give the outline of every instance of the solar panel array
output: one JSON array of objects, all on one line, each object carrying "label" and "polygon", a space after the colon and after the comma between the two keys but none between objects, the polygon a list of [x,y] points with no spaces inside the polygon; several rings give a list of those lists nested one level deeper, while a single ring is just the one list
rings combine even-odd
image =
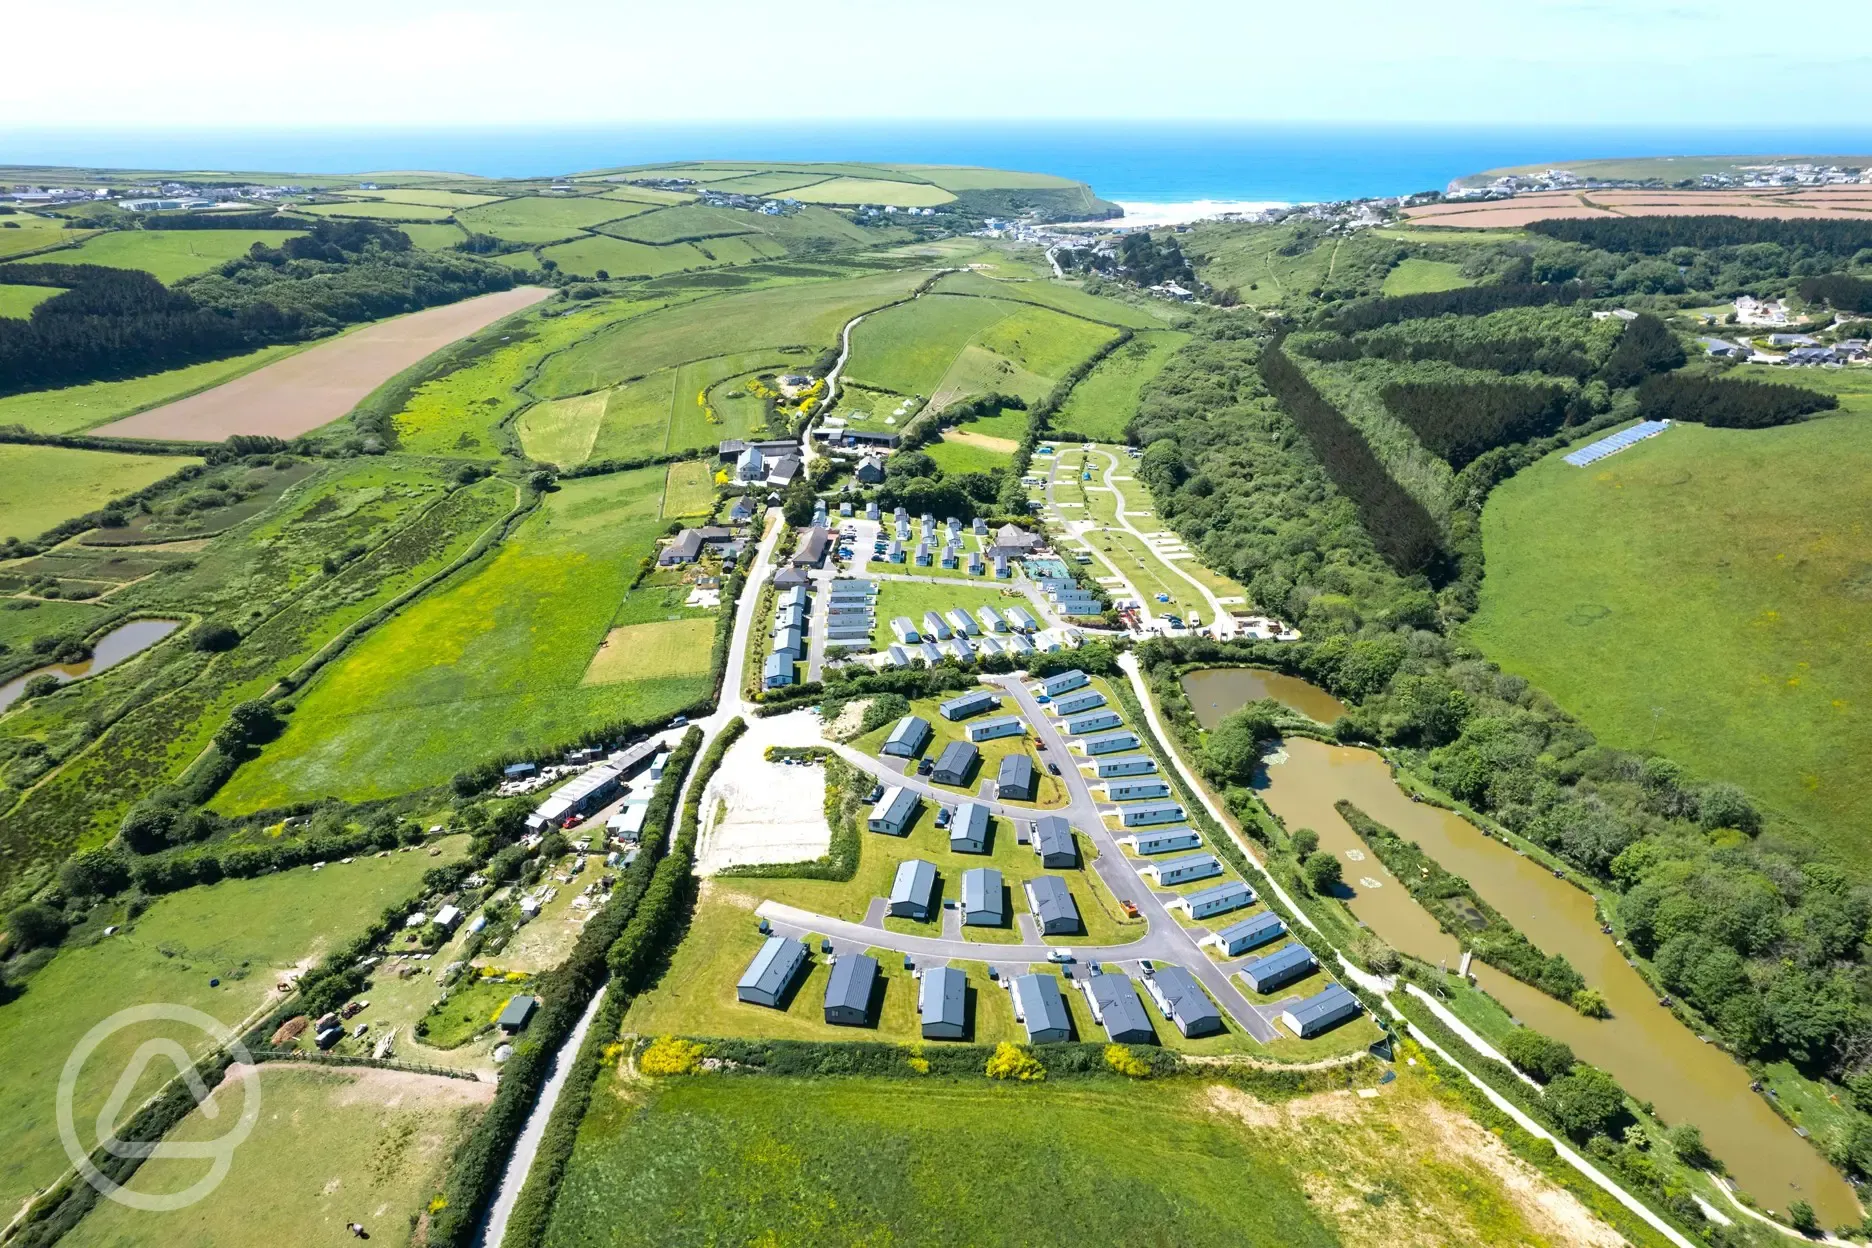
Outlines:
[{"label": "solar panel array", "polygon": [[1567,463],[1576,466],[1585,466],[1625,449],[1639,441],[1655,436],[1669,427],[1670,421],[1655,421],[1647,420],[1599,440],[1568,454],[1564,458]]}]

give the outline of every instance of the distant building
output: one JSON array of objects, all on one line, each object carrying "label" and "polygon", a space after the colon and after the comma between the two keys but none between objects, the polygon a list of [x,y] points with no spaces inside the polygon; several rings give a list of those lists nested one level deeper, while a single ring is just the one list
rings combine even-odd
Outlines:
[{"label": "distant building", "polygon": [[975,802],[963,802],[957,806],[950,825],[950,851],[961,853],[986,853],[988,849],[989,825],[990,816],[986,806]]},{"label": "distant building", "polygon": [[827,983],[824,1000],[824,1021],[831,1025],[862,1026],[869,1022],[871,1001],[879,976],[879,964],[875,958],[864,954],[844,954],[835,959]]},{"label": "distant building", "polygon": [[1011,754],[1003,758],[998,771],[996,792],[999,800],[1010,801],[1035,801],[1036,770],[1031,759],[1026,754]]},{"label": "distant building", "polygon": [[1033,825],[1033,847],[1043,866],[1050,868],[1072,868],[1078,865],[1077,850],[1070,823],[1064,817],[1049,815],[1035,819]]},{"label": "distant building", "polygon": [[775,935],[766,939],[751,961],[737,985],[737,998],[742,1001],[778,1009],[800,971],[808,959],[806,947],[797,941]]},{"label": "distant building", "polygon": [[923,921],[929,920],[934,910],[937,874],[935,865],[923,859],[911,859],[900,863],[895,875],[888,903],[888,911],[891,916]]},{"label": "distant building", "polygon": [[1145,982],[1148,990],[1166,1018],[1174,1024],[1185,1037],[1198,1037],[1222,1031],[1224,1026],[1220,1013],[1194,976],[1182,967],[1159,963]]},{"label": "distant building", "polygon": [[966,1032],[966,1007],[967,981],[963,971],[953,967],[939,967],[925,970],[922,976],[919,997],[919,1010],[922,1036],[927,1039],[964,1039]]},{"label": "distant building", "polygon": [[1032,973],[1015,978],[1012,991],[1016,1013],[1025,1026],[1030,1042],[1036,1044],[1068,1041],[1071,1037],[1071,1018],[1057,977],[1050,974]]},{"label": "distant building", "polygon": [[998,869],[983,867],[964,871],[962,878],[963,924],[968,925],[998,927],[1007,924],[1006,904],[1002,874]]},{"label": "distant building", "polygon": [[1357,996],[1336,982],[1319,992],[1288,1007],[1280,1016],[1280,1021],[1300,1038],[1311,1038],[1362,1014],[1363,1007]]},{"label": "distant building", "polygon": [[1040,876],[1025,881],[1024,888],[1030,910],[1042,935],[1073,934],[1081,930],[1080,916],[1065,880],[1057,876]]},{"label": "distant building", "polygon": [[1155,1030],[1130,978],[1123,974],[1106,972],[1090,976],[1085,982],[1085,990],[1095,1018],[1104,1028],[1111,1042],[1122,1044],[1151,1044],[1157,1041]]}]

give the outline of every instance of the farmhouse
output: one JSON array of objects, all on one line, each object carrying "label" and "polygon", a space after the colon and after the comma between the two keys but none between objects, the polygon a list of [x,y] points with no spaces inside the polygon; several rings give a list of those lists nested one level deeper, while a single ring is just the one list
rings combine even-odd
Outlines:
[{"label": "farmhouse", "polygon": [[1025,882],[1024,887],[1030,909],[1042,935],[1073,934],[1081,929],[1081,921],[1077,908],[1065,880],[1057,876],[1039,876]]},{"label": "farmhouse", "polygon": [[1192,974],[1180,966],[1159,964],[1144,983],[1164,1016],[1175,1025],[1185,1037],[1197,1037],[1221,1031],[1224,1025],[1219,1011]]},{"label": "farmhouse", "polygon": [[975,802],[963,802],[958,805],[950,824],[950,848],[952,852],[967,853],[986,853],[988,848],[989,822],[989,812],[986,806]]},{"label": "farmhouse", "polygon": [[1068,819],[1058,816],[1042,816],[1033,822],[1033,847],[1045,868],[1071,868],[1077,865],[1077,849]]},{"label": "farmhouse", "polygon": [[1095,1019],[1104,1027],[1111,1042],[1125,1044],[1154,1044],[1157,1038],[1149,1017],[1141,1002],[1129,977],[1123,974],[1099,973],[1084,980],[1085,991]]},{"label": "farmhouse", "polygon": [[931,776],[932,782],[959,787],[966,785],[979,761],[979,751],[975,745],[967,742],[955,741],[946,746],[934,767]]},{"label": "farmhouse", "polygon": [[1177,822],[1186,818],[1182,806],[1175,804],[1147,804],[1123,807],[1119,813],[1120,823],[1127,828]]},{"label": "farmhouse", "polygon": [[899,836],[905,835],[920,806],[920,799],[916,793],[902,786],[894,786],[888,788],[873,808],[867,820],[867,826],[870,831]]},{"label": "farmhouse", "polygon": [[1015,715],[1006,715],[979,721],[968,725],[966,732],[970,742],[981,742],[1006,737],[1024,735],[1026,728],[1024,720]]},{"label": "farmhouse", "polygon": [[940,703],[939,711],[946,720],[957,721],[998,708],[1000,704],[997,696],[977,689]]},{"label": "farmhouse", "polygon": [[941,967],[923,970],[919,996],[919,1010],[922,1036],[927,1039],[961,1039],[965,1038],[967,981],[963,971],[953,967]]},{"label": "farmhouse", "polygon": [[1200,943],[1215,947],[1224,957],[1234,957],[1286,934],[1286,926],[1279,917],[1271,912],[1264,912],[1238,921],[1204,937]]},{"label": "farmhouse", "polygon": [[824,1021],[831,1025],[862,1026],[869,1022],[870,1004],[879,975],[879,964],[875,958],[864,954],[847,954],[835,958],[827,984],[824,999]]},{"label": "farmhouse", "polygon": [[927,721],[916,715],[905,715],[895,726],[882,746],[882,753],[900,757],[912,757],[920,753],[932,736],[932,729]]},{"label": "farmhouse", "polygon": [[891,916],[926,921],[934,910],[937,873],[935,865],[923,859],[909,859],[899,864],[894,879],[888,905],[888,912]]},{"label": "farmhouse", "polygon": [[1309,949],[1298,943],[1291,943],[1243,967],[1239,973],[1254,991],[1265,994],[1309,975],[1316,969],[1317,963]]},{"label": "farmhouse", "polygon": [[1169,785],[1161,780],[1127,780],[1108,783],[1105,787],[1108,800],[1115,802],[1165,798],[1170,795]]},{"label": "farmhouse", "polygon": [[1026,754],[1011,754],[1003,758],[998,770],[996,791],[998,799],[1006,801],[1035,801],[1036,770],[1031,759]]},{"label": "farmhouse", "polygon": [[1140,856],[1148,856],[1170,852],[1200,848],[1202,841],[1201,835],[1188,827],[1174,827],[1140,832],[1119,839],[1121,844],[1127,846]]},{"label": "farmhouse", "polygon": [[1050,698],[1057,698],[1062,694],[1083,687],[1089,683],[1089,677],[1082,671],[1075,669],[1041,679],[1041,691]]},{"label": "farmhouse", "polygon": [[1165,861],[1147,863],[1140,868],[1140,873],[1151,877],[1161,886],[1178,885],[1222,874],[1222,866],[1218,858],[1212,853],[1199,853]]},{"label": "farmhouse", "polygon": [[1007,922],[1002,875],[998,869],[983,867],[964,871],[962,878],[963,924],[981,926],[1001,926]]},{"label": "farmhouse", "polygon": [[1336,982],[1317,993],[1290,1006],[1281,1013],[1280,1021],[1301,1038],[1316,1036],[1362,1013],[1363,1007],[1357,996]]},{"label": "farmhouse", "polygon": [[1031,973],[1016,978],[1013,983],[1012,992],[1016,1015],[1024,1023],[1031,1044],[1063,1042],[1071,1039],[1071,1018],[1057,977],[1050,974]]},{"label": "farmhouse", "polygon": [[870,485],[880,484],[885,476],[882,460],[874,455],[866,455],[860,461],[854,472],[855,479],[859,484]]},{"label": "farmhouse", "polygon": [[737,998],[744,1002],[778,1008],[808,958],[806,946],[797,941],[776,935],[768,937],[756,953],[737,985]]},{"label": "farmhouse", "polygon": [[1095,773],[1098,778],[1103,779],[1133,775],[1155,773],[1157,769],[1156,761],[1147,755],[1139,754],[1108,758],[1100,758],[1095,765]]},{"label": "farmhouse", "polygon": [[1089,756],[1135,750],[1139,745],[1139,739],[1134,733],[1127,731],[1119,731],[1097,736],[1082,738],[1079,742],[1085,753]]},{"label": "farmhouse", "polygon": [[1178,898],[1178,903],[1192,919],[1202,919],[1252,905],[1256,895],[1247,885],[1239,881],[1228,881]]},{"label": "farmhouse", "polygon": [[1107,703],[1104,695],[1096,690],[1088,689],[1081,691],[1076,691],[1053,700],[1053,710],[1062,717],[1103,707]]}]

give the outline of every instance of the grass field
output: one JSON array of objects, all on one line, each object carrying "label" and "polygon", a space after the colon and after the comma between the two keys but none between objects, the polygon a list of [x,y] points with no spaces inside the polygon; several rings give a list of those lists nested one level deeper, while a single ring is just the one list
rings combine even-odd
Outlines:
[{"label": "grass field", "polygon": [[612,389],[538,404],[524,412],[515,426],[528,455],[564,466],[593,460],[625,459],[714,446],[727,437],[745,437],[765,428],[763,406],[744,391],[743,382],[750,374],[803,366],[804,359],[772,350],[718,356],[659,371]]},{"label": "grass field", "polygon": [[554,237],[563,238],[605,222],[625,217],[642,210],[616,201],[593,198],[549,198],[528,197],[462,210],[456,214],[457,221],[471,231],[526,242],[537,240],[511,231],[520,230],[536,233],[542,230],[559,231]]},{"label": "grass field", "polygon": [[503,751],[573,736],[594,724],[660,717],[692,703],[707,690],[707,657],[674,673],[646,668],[597,686],[583,683],[641,558],[663,526],[659,511],[665,469],[659,468],[563,482],[501,547],[456,579],[370,632],[310,685],[281,738],[238,772],[216,799],[225,809],[254,809],[325,793],[376,797],[445,782],[463,767]]},{"label": "grass field", "polygon": [[689,269],[712,267],[718,262],[694,244],[682,243],[666,246],[654,246],[604,235],[588,235],[579,239],[542,249],[541,256],[554,261],[564,272],[592,276],[601,270],[613,277],[657,276]]},{"label": "grass field", "polygon": [[[233,1248],[258,1243],[340,1243],[350,1222],[360,1222],[373,1237],[398,1243],[439,1185],[450,1158],[493,1095],[493,1086],[473,1081],[384,1070],[311,1067],[269,1062],[259,1069],[260,1115],[252,1134],[235,1150],[227,1179],[202,1201],[176,1211],[146,1212],[103,1200],[61,1243],[79,1248],[125,1248],[157,1242]],[[227,1115],[239,1113],[245,1085],[236,1079],[222,1085],[212,1103],[222,1111],[217,1125],[198,1110],[166,1137],[172,1141],[214,1140],[226,1132]],[[181,1191],[200,1178],[207,1164],[199,1160],[157,1159],[144,1164],[130,1186],[135,1192]]]},{"label": "grass field", "polygon": [[876,204],[909,207],[934,206],[954,201],[956,196],[941,188],[927,184],[860,178],[835,177],[792,191],[791,197],[813,204]]},{"label": "grass field", "polygon": [[400,224],[397,228],[410,237],[415,246],[423,250],[436,251],[447,249],[465,240],[467,235],[459,226],[446,222],[425,224]]},{"label": "grass field", "polygon": [[1105,358],[1076,386],[1054,421],[1057,428],[1076,432],[1098,441],[1121,442],[1125,428],[1135,414],[1142,389],[1160,373],[1174,353],[1189,341],[1189,335],[1175,331],[1160,331],[1138,335]]},{"label": "grass field", "polygon": [[27,319],[38,305],[63,291],[58,287],[0,284],[0,317]]},{"label": "grass field", "polygon": [[1407,258],[1398,263],[1385,277],[1381,293],[1389,296],[1436,292],[1472,285],[1472,280],[1463,276],[1460,264],[1417,258]]},{"label": "grass field", "polygon": [[670,465],[666,477],[661,509],[663,519],[687,518],[707,516],[713,511],[716,500],[715,486],[710,464],[701,460],[691,460]]},{"label": "grass field", "polygon": [[[107,940],[64,950],[23,984],[23,996],[0,1011],[0,1041],[9,1057],[0,1073],[0,1111],[11,1126],[0,1141],[0,1198],[11,1208],[68,1167],[54,1120],[54,1088],[69,1053],[86,1031],[121,1008],[155,1001],[199,1008],[231,1027],[266,1002],[280,973],[348,939],[392,903],[411,895],[436,859],[415,851],[331,865],[317,872],[307,867],[252,879],[227,881],[158,897],[145,912]],[[90,1122],[138,1045],[155,1036],[172,1036],[194,1052],[204,1048],[202,1035],[166,1024],[143,1024],[110,1036],[85,1068],[76,1090],[77,1120]],[[161,1061],[151,1063],[129,1104],[137,1104],[170,1072]],[[465,849],[465,839],[446,841],[451,858]]]},{"label": "grass field", "polygon": [[[1175,303],[1138,296],[1123,300],[1092,295],[1073,283],[1055,280],[999,280],[978,270],[946,274],[934,287],[938,292],[983,296],[1042,305],[1080,317],[1140,329],[1155,329],[1188,315]],[[989,252],[998,272],[1005,268],[1010,276],[1026,277],[1025,264],[1006,252]]]},{"label": "grass field", "polygon": [[[1001,448],[993,435],[975,434],[972,428],[959,432],[949,431],[936,443],[921,448],[946,473],[982,472],[1007,467],[1011,461],[1012,451]],[[986,444],[974,438],[986,438],[995,445]]]},{"label": "grass field", "polygon": [[0,259],[66,242],[78,242],[89,236],[90,232],[64,229],[64,220],[17,212],[0,218]]},{"label": "grass field", "polygon": [[[1551,456],[1496,488],[1483,515],[1488,572],[1469,638],[1506,668],[1533,680],[1614,746],[1665,752],[1705,780],[1732,780],[1854,864],[1863,863],[1864,831],[1872,814],[1872,774],[1855,762],[1872,749],[1872,666],[1866,663],[1866,638],[1872,634],[1872,563],[1867,563],[1863,484],[1872,470],[1872,394],[1849,394],[1843,413],[1764,431],[1721,430],[1686,424],[1583,470]],[[1836,386],[1864,384],[1842,375]]]},{"label": "grass field", "polygon": [[374,219],[395,222],[445,222],[455,211],[450,207],[402,202],[383,202],[363,200],[310,205],[299,205],[294,212],[329,218],[356,219]]},{"label": "grass field", "polygon": [[643,1082],[602,1074],[545,1238],[549,1248],[750,1243],[773,1245],[965,1244],[1055,1246],[1095,1244],[1260,1245],[1615,1244],[1618,1238],[1469,1119],[1421,1067],[1398,1066],[1398,1079],[1367,1101],[1342,1090],[1272,1104],[1228,1087],[1197,1081],[1139,1085],[1096,1079],[1012,1087],[983,1080],[852,1078],[688,1078]]},{"label": "grass field", "polygon": [[43,446],[0,444],[0,538],[15,537],[28,541],[59,523],[97,509],[115,497],[137,490],[202,460],[191,457],[124,454]]},{"label": "grass field", "polygon": [[227,261],[245,256],[256,241],[275,248],[296,232],[220,229],[168,231],[152,230],[114,231],[95,235],[75,249],[57,252],[57,262],[149,271],[166,284],[216,268]]},{"label": "grass field", "polygon": [[0,424],[19,424],[34,432],[54,434],[77,432],[212,387],[300,349],[296,344],[270,347],[239,356],[122,381],[103,381],[0,398]]}]

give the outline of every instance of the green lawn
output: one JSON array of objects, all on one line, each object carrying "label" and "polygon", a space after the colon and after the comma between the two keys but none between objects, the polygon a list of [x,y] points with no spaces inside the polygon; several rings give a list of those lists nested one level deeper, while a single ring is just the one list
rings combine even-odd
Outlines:
[{"label": "green lawn", "polygon": [[1175,331],[1158,331],[1139,335],[1104,359],[1074,390],[1054,420],[1055,427],[1082,434],[1097,441],[1114,442],[1122,440],[1126,426],[1135,413],[1142,388],[1155,378],[1179,348],[1189,341],[1189,335]]},{"label": "green lawn", "polygon": [[1483,515],[1488,572],[1469,639],[1508,669],[1545,688],[1611,745],[1667,753],[1705,780],[1732,780],[1852,862],[1859,862],[1872,805],[1872,774],[1858,763],[1872,748],[1872,666],[1865,662],[1865,639],[1872,634],[1872,579],[1863,544],[1864,484],[1872,470],[1872,394],[1848,394],[1846,412],[1766,431],[1723,430],[1685,424],[1584,469],[1552,456],[1497,487]]},{"label": "green lawn", "polygon": [[571,737],[596,724],[661,717],[693,702],[707,690],[706,668],[671,674],[645,668],[632,680],[584,681],[640,560],[664,525],[659,513],[665,469],[657,468],[563,482],[501,547],[460,576],[369,633],[310,685],[283,735],[237,773],[216,799],[226,809],[254,809],[330,792],[363,799],[445,782],[463,767],[505,751]]},{"label": "green lawn", "polygon": [[1408,258],[1399,262],[1385,277],[1381,293],[1388,296],[1435,292],[1473,285],[1473,280],[1462,275],[1460,264],[1417,258]]},{"label": "green lawn", "polygon": [[0,538],[11,537],[29,540],[64,521],[97,509],[115,497],[131,493],[201,460],[193,457],[124,454],[30,445],[0,445]]},{"label": "green lawn", "polygon": [[466,239],[467,235],[460,227],[452,223],[441,222],[428,224],[400,224],[397,228],[410,237],[415,246],[423,250],[438,251],[452,247]]},{"label": "green lawn", "polygon": [[666,519],[704,517],[713,511],[716,495],[711,466],[707,461],[693,460],[669,465],[660,514]]},{"label": "green lawn", "polygon": [[[418,850],[241,880],[226,881],[163,896],[115,935],[87,946],[66,949],[24,983],[21,997],[0,1010],[0,1044],[9,1057],[0,1072],[0,1112],[11,1126],[0,1141],[0,1198],[11,1208],[70,1166],[57,1136],[53,1097],[60,1071],[76,1043],[91,1027],[122,1008],[149,1003],[173,1003],[199,1009],[231,1027],[261,1006],[282,972],[350,938],[391,904],[414,894],[423,873],[439,861]],[[172,1024],[148,1023],[117,1032],[86,1065],[77,1087],[77,1121],[92,1121],[135,1049],[153,1036],[172,1036],[194,1052],[206,1047],[200,1034]],[[128,1103],[135,1105],[173,1071],[156,1060]],[[465,839],[447,841],[451,858],[465,849]]]},{"label": "green lawn", "polygon": [[276,248],[286,239],[297,235],[294,231],[211,230],[135,230],[113,231],[95,235],[74,250],[60,251],[55,258],[58,263],[85,264],[147,271],[166,284],[213,269],[228,261],[245,256],[256,241]]},{"label": "green lawn", "polygon": [[961,439],[947,434],[935,443],[921,448],[946,474],[984,472],[1009,467],[1013,452],[967,441],[969,434],[976,432],[972,425],[964,430]]},{"label": "green lawn", "polygon": [[[60,1242],[75,1248],[127,1248],[154,1243],[188,1244],[196,1248],[239,1248],[258,1243],[347,1243],[346,1225],[360,1221],[373,1237],[397,1243],[433,1196],[450,1161],[493,1094],[492,1086],[466,1080],[354,1068],[305,1067],[269,1062],[259,1074],[260,1115],[252,1134],[235,1150],[227,1178],[204,1199],[181,1210],[149,1213],[104,1200]],[[145,1163],[129,1186],[139,1192],[178,1192],[201,1178],[206,1162],[163,1158]],[[227,1114],[239,1112],[246,1086],[237,1080],[222,1086],[212,1103],[222,1110],[218,1124],[197,1111],[168,1136],[171,1141],[214,1140],[227,1132]]]},{"label": "green lawn", "polygon": [[62,292],[62,287],[0,284],[0,318],[27,319],[38,305]]},{"label": "green lawn", "polygon": [[[945,275],[934,288],[941,292],[983,296],[1042,305],[1076,316],[1144,330],[1157,329],[1186,315],[1174,303],[1135,295],[1123,300],[1090,294],[1074,283],[1056,280],[1000,280],[981,271],[971,270]],[[1004,263],[1012,259],[1005,254],[999,257]]]}]

